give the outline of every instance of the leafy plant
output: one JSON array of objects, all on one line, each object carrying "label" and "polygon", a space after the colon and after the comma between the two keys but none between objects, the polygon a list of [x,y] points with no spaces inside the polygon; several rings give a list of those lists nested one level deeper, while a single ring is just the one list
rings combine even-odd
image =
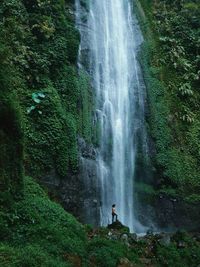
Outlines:
[{"label": "leafy plant", "polygon": [[39,108],[40,108],[40,105],[39,105],[44,98],[45,98],[45,94],[42,92],[36,92],[38,93],[33,93],[32,96],[32,100],[38,105],[33,105],[27,109],[27,113],[30,114],[32,111],[37,110],[37,111],[41,116],[42,112]]}]

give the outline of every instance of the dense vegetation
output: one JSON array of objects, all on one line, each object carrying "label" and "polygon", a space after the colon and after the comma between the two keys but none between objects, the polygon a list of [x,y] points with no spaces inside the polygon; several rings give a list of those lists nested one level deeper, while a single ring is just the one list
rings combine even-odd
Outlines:
[{"label": "dense vegetation", "polygon": [[64,211],[61,206],[50,201],[44,191],[30,178],[26,176],[24,183],[24,198],[15,202],[11,209],[7,210],[1,211],[0,216],[0,236],[1,240],[0,247],[0,267],[6,267],[17,266],[22,267],[29,266],[33,267],[46,266],[58,267],[63,266],[89,266],[90,257],[96,257],[101,264],[97,266],[106,266],[105,261],[110,262],[110,266],[115,266],[117,261],[120,257],[127,256],[130,258],[134,256],[134,252],[130,253],[124,244],[98,238],[91,241],[87,240],[86,231],[82,225],[76,221],[74,217]]},{"label": "dense vegetation", "polygon": [[145,13],[140,12],[140,18],[141,24],[146,40],[143,46],[141,58],[146,83],[148,91],[150,115],[148,119],[150,127],[150,134],[155,145],[153,160],[155,171],[155,185],[158,191],[164,192],[174,197],[181,197],[188,202],[199,202],[200,182],[200,168],[199,145],[200,133],[199,108],[200,98],[199,89],[200,71],[199,73],[200,61],[199,53],[200,47],[199,37],[200,31],[200,6],[199,1],[180,0],[176,1],[151,1],[141,0],[140,3]]},{"label": "dense vegetation", "polygon": [[196,267],[200,261],[200,246],[198,236],[195,239],[183,232],[178,233],[173,236],[169,244],[162,243],[158,237],[149,235],[150,236],[139,241],[133,240],[127,244],[127,240],[122,238],[124,233],[127,233],[127,228],[112,232],[108,229],[102,228],[94,230],[89,226],[84,226],[77,222],[75,218],[64,211],[60,205],[50,201],[47,195],[41,187],[30,177],[25,177],[24,182],[24,196],[13,203],[12,208],[6,209],[0,211],[0,267],[37,267],[41,266],[48,267],[82,267],[80,266],[119,267],[125,266],[132,267],[131,262],[136,266],[147,266],[151,263],[155,266],[183,267],[192,266]]},{"label": "dense vegetation", "polygon": [[24,160],[25,173],[38,178],[53,172],[60,178],[66,177],[67,173],[77,171],[78,156],[77,139],[78,135],[85,137],[86,141],[91,142],[91,129],[92,95],[87,75],[83,72],[79,74],[76,67],[79,43],[80,39],[79,34],[74,25],[74,8],[71,1],[42,1],[38,0],[26,1],[11,0],[0,2],[0,57],[1,61],[0,72],[1,100],[1,151],[5,151],[1,156],[1,183],[7,192],[11,192],[15,185],[15,180],[19,181],[23,175],[22,160]]},{"label": "dense vegetation", "polygon": [[[153,237],[129,244],[114,236],[112,241],[108,229],[100,229],[95,232],[90,226],[83,226],[72,216],[64,211],[60,205],[49,200],[48,195],[34,180],[52,173],[62,179],[66,179],[67,174],[76,173],[78,165],[78,156],[77,137],[82,135],[88,143],[97,143],[92,124],[92,115],[93,103],[90,83],[86,73],[79,73],[76,66],[80,36],[74,24],[74,4],[72,0],[2,0],[0,6],[0,174],[0,267],[57,266],[98,266],[102,267],[127,266],[132,262],[137,266],[145,266],[151,262],[155,266],[198,266],[200,251],[199,241],[183,233],[174,236],[170,244],[164,245],[160,243]],[[156,145],[156,153],[153,160],[157,171],[155,184],[158,190],[181,196],[188,201],[198,201],[200,188],[199,165],[200,158],[199,153],[200,124],[199,117],[199,94],[198,90],[199,78],[199,29],[199,3],[194,1],[149,1],[141,0],[146,16],[146,23],[142,26],[148,40],[143,49],[142,62],[149,94],[151,115],[149,119],[150,131]],[[149,192],[155,193],[151,187],[143,187]],[[82,4],[87,5],[88,1],[84,0]]]}]

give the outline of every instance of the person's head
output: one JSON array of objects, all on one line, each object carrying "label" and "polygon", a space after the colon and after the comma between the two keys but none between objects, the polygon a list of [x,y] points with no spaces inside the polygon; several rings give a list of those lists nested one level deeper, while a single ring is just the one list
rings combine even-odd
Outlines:
[{"label": "person's head", "polygon": [[113,209],[116,205],[114,204],[112,205]]}]

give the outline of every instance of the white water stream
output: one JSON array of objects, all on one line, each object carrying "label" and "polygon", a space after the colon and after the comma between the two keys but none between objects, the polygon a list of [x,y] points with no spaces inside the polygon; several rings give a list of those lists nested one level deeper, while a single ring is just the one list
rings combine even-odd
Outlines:
[{"label": "white water stream", "polygon": [[98,167],[101,201],[101,224],[105,225],[111,222],[111,208],[112,204],[116,204],[116,210],[118,214],[118,219],[124,224],[130,227],[131,231],[140,232],[144,231],[143,226],[137,221],[134,207],[134,186],[136,157],[138,144],[138,131],[144,147],[146,146],[146,133],[144,129],[144,106],[145,92],[140,68],[136,58],[139,47],[142,42],[142,36],[136,19],[133,14],[132,6],[129,0],[89,0],[88,14],[85,13],[80,0],[76,0],[77,16],[77,24],[81,32],[80,65],[84,65],[92,77],[93,87],[95,88],[96,100],[96,114],[101,133],[98,161]]}]

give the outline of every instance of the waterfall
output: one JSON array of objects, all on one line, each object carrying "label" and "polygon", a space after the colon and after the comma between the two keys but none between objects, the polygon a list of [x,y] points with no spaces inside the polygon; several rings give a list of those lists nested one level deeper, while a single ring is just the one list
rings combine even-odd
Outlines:
[{"label": "waterfall", "polygon": [[142,144],[142,148],[144,153],[147,148],[144,116],[145,96],[145,89],[139,64],[137,60],[137,54],[140,46],[143,40],[138,24],[133,12],[131,1],[127,0],[92,0],[88,1],[76,0],[77,20],[77,24],[81,33],[81,40],[79,60],[79,66],[86,69],[91,77],[96,99],[96,119],[100,129],[100,144],[98,150],[98,173],[101,201],[101,225],[105,225],[111,222],[111,208],[112,204],[116,204],[116,210],[120,221],[124,224],[130,227],[131,231],[141,232],[145,230],[136,218],[134,199],[134,186],[136,158],[139,139]]}]

